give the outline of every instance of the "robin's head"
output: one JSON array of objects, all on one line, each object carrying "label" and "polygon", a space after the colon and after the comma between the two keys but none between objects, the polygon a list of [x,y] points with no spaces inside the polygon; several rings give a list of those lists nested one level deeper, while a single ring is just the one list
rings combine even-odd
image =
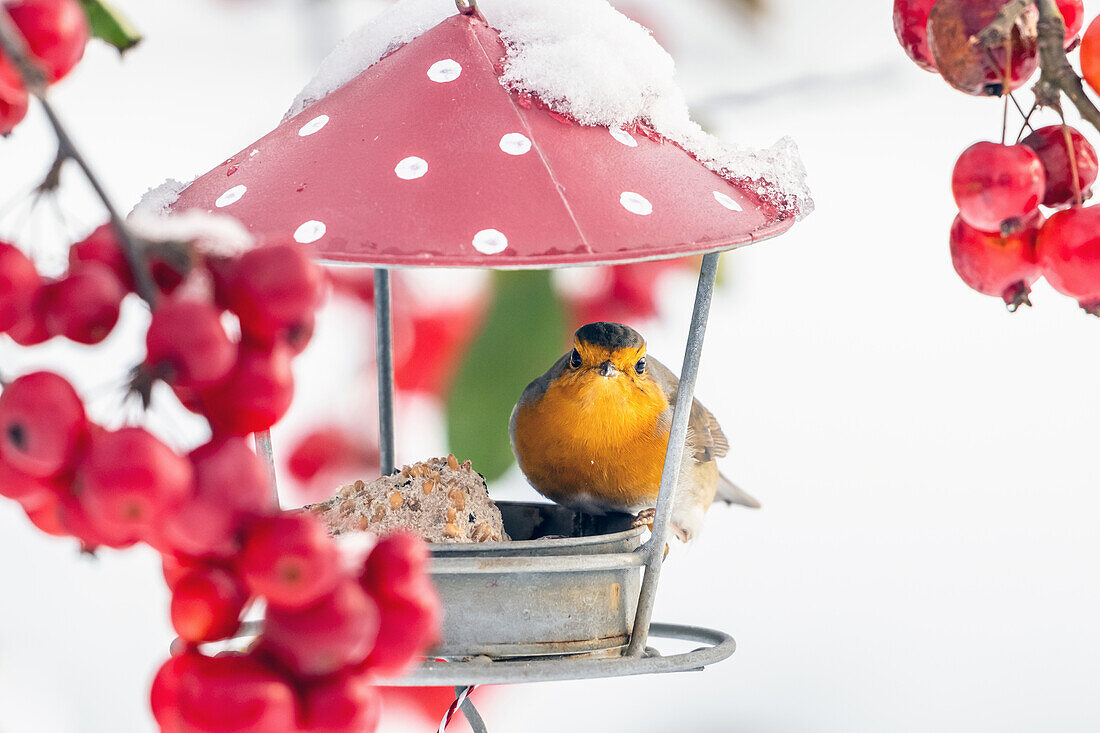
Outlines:
[{"label": "robin's head", "polygon": [[606,322],[598,322],[585,325],[575,332],[574,347],[565,357],[539,404],[548,412],[558,411],[569,420],[583,419],[585,427],[591,427],[591,436],[633,434],[639,425],[652,427],[668,405],[668,399],[659,383],[654,379],[646,359],[646,342],[639,333],[624,325]]},{"label": "robin's head", "polygon": [[568,367],[575,373],[606,378],[627,377],[632,381],[639,378],[648,378],[646,363],[646,341],[636,330],[622,324],[606,322],[596,322],[584,325],[575,332],[574,348],[569,356]]}]

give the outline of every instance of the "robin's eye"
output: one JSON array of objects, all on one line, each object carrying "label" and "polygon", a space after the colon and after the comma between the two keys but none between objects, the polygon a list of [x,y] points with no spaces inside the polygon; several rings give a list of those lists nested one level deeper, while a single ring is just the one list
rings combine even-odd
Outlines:
[{"label": "robin's eye", "polygon": [[638,375],[643,374],[645,370],[646,366],[646,361],[645,357],[643,357],[637,361],[635,365],[635,370]]},{"label": "robin's eye", "polygon": [[574,349],[571,354],[570,359],[570,366],[575,369],[580,367],[582,364],[582,360],[581,356],[578,351]]}]

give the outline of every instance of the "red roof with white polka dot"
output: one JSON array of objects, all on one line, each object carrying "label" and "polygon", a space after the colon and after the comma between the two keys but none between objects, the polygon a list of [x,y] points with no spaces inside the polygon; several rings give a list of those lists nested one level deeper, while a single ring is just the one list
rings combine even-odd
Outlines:
[{"label": "red roof with white polka dot", "polygon": [[498,82],[506,51],[497,33],[473,17],[458,14],[405,45],[185,188],[171,210],[197,208],[234,215],[263,242],[290,237],[311,246],[319,259],[334,264],[519,268],[636,261],[729,249],[783,233],[794,221],[754,194],[755,185],[726,180],[641,124],[625,129],[581,126],[530,98],[510,92]]}]

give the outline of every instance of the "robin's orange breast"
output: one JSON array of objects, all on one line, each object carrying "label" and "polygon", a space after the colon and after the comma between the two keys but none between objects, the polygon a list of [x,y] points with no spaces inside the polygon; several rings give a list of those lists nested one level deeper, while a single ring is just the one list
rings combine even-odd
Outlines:
[{"label": "robin's orange breast", "polygon": [[567,384],[552,383],[541,398],[523,404],[517,409],[513,439],[520,467],[534,488],[551,500],[566,505],[594,505],[609,509],[633,510],[640,505],[653,504],[658,494],[668,434],[667,423],[660,418],[668,407],[668,400],[656,384],[595,376]]}]

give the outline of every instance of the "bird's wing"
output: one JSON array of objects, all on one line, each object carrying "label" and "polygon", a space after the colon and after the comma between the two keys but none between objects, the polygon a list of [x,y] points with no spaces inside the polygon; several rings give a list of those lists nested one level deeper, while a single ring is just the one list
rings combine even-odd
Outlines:
[{"label": "bird's wing", "polygon": [[[730,447],[727,439],[713,414],[696,399],[693,403],[689,420],[689,432],[697,461],[705,462],[727,455]],[[679,386],[679,380],[667,367],[652,357],[647,357],[648,368],[652,376],[668,397],[670,404],[666,414],[670,422]]]}]

